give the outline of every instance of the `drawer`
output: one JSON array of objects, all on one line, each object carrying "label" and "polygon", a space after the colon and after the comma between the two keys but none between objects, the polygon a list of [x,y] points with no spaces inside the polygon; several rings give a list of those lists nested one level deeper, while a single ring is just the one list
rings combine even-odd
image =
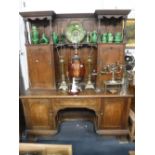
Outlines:
[{"label": "drawer", "polygon": [[51,102],[53,102],[53,108],[55,112],[55,110],[57,111],[58,109],[69,108],[85,108],[92,109],[96,111],[99,111],[100,109],[100,99],[93,98],[77,99],[73,98],[75,99],[55,99]]}]

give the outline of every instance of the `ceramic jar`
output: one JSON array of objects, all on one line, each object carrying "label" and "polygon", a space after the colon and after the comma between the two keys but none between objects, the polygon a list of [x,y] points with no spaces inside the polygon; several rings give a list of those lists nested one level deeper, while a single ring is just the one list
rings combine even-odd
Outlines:
[{"label": "ceramic jar", "polygon": [[38,30],[36,26],[32,26],[31,36],[31,40],[32,44],[38,44],[39,42],[39,34]]},{"label": "ceramic jar", "polygon": [[110,31],[107,35],[107,41],[108,43],[112,43],[113,41],[113,35]]},{"label": "ceramic jar", "polygon": [[52,35],[52,39],[54,44],[58,44],[59,42],[59,38],[56,32],[53,32]]},{"label": "ceramic jar", "polygon": [[97,43],[97,37],[98,39],[97,33],[98,32],[94,31],[90,34],[90,39],[91,43]]},{"label": "ceramic jar", "polygon": [[101,42],[103,43],[107,43],[107,33],[103,33],[101,36]]},{"label": "ceramic jar", "polygon": [[122,42],[122,33],[120,32],[116,32],[114,37],[114,41],[115,43],[119,43]]}]

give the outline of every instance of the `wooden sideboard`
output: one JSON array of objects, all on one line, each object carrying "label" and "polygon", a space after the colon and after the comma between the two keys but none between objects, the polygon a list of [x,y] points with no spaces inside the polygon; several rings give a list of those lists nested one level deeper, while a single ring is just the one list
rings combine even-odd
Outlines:
[{"label": "wooden sideboard", "polygon": [[[131,103],[134,98],[134,93],[131,93],[129,89],[127,95],[113,94],[109,94],[103,90],[104,88],[104,81],[112,79],[112,73],[101,75],[104,65],[110,65],[118,63],[124,65],[125,65],[124,59],[125,43],[125,21],[130,10],[97,10],[93,13],[69,14],[57,14],[53,11],[22,12],[19,13],[23,18],[25,25],[25,35],[27,56],[29,79],[29,89],[22,94],[20,94],[20,99],[22,103],[24,111],[24,115],[26,120],[26,132],[32,134],[49,134],[56,133],[58,128],[60,119],[58,114],[61,110],[70,109],[76,109],[80,108],[92,111],[94,114],[94,122],[97,133],[102,134],[128,134],[128,123],[129,111]],[[64,63],[64,71],[63,75],[67,80],[68,71],[67,69],[72,57],[75,53],[74,44],[69,43],[67,38],[65,43],[54,44],[50,33],[55,32],[61,37],[70,23],[81,23],[86,32],[93,32],[95,29],[100,37],[102,34],[110,32],[114,35],[118,32],[122,32],[123,41],[119,43],[114,42],[110,43],[102,43],[99,37],[96,43],[86,43],[84,38],[82,43],[77,44],[77,51],[81,61],[85,66],[85,74],[82,82],[86,84],[91,73],[89,75],[89,69],[88,59],[91,56],[93,74],[92,79],[95,89],[93,90],[87,90],[85,89],[77,95],[69,95],[66,90],[65,93],[58,89],[58,85],[62,82],[62,76],[60,72],[60,57],[63,57]],[[35,45],[30,42],[30,33],[32,29],[32,25],[35,25],[38,29],[40,38],[44,31],[49,39],[49,44],[43,44],[39,43]],[[122,79],[123,75],[123,71],[116,77],[117,78]],[[96,91],[100,88],[100,92]]]},{"label": "wooden sideboard", "polygon": [[73,95],[73,96],[58,91],[50,90],[29,90],[26,94],[20,97],[22,101],[26,120],[27,130],[28,132],[33,133],[50,134],[55,133],[58,128],[58,112],[63,109],[72,108],[82,108],[89,109],[95,112],[95,117],[96,122],[94,122],[96,126],[96,131],[101,134],[128,134],[128,119],[130,106],[132,99],[134,95],[129,93],[129,94],[123,96],[118,94],[113,95],[104,93],[96,93],[92,90],[88,90],[84,92],[82,92],[78,95]]}]

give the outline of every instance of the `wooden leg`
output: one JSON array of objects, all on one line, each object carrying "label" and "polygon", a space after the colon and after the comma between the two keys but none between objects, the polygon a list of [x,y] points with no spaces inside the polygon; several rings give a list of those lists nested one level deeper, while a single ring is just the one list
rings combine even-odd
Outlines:
[{"label": "wooden leg", "polygon": [[135,155],[135,151],[129,151],[129,155]]},{"label": "wooden leg", "polygon": [[133,141],[135,140],[135,114],[130,108],[129,118],[131,122],[131,127],[129,131],[130,140]]}]

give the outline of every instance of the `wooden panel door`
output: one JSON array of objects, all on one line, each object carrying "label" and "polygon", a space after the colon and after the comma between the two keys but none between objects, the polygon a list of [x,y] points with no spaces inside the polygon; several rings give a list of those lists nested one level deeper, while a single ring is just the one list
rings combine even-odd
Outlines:
[{"label": "wooden panel door", "polygon": [[49,99],[22,99],[26,121],[27,127],[29,129],[53,129],[54,125],[54,120],[52,111],[52,107],[51,100]]},{"label": "wooden panel door", "polygon": [[103,129],[125,129],[127,128],[128,120],[129,111],[130,103],[127,98],[106,98],[102,100],[101,111],[101,121],[100,128]]},{"label": "wooden panel door", "polygon": [[109,64],[111,64],[119,61],[119,62],[124,64],[124,44],[98,44],[98,64],[99,66],[97,67],[102,67],[102,65]]},{"label": "wooden panel door", "polygon": [[33,88],[55,88],[55,74],[54,65],[53,50],[51,46],[49,45],[31,45],[27,46],[28,63],[29,75],[30,87]]},{"label": "wooden panel door", "polygon": [[[98,48],[97,65],[97,69],[98,73],[100,73],[104,66],[104,65],[115,64],[117,62],[121,63],[119,64],[124,64],[124,51],[125,47],[124,44],[104,44],[100,43],[102,44],[98,44]],[[112,78],[112,74],[98,74],[97,79],[97,87],[103,87],[103,84],[105,80],[111,80]],[[117,79],[117,74],[116,77]],[[119,75],[120,77],[120,74]]]}]

